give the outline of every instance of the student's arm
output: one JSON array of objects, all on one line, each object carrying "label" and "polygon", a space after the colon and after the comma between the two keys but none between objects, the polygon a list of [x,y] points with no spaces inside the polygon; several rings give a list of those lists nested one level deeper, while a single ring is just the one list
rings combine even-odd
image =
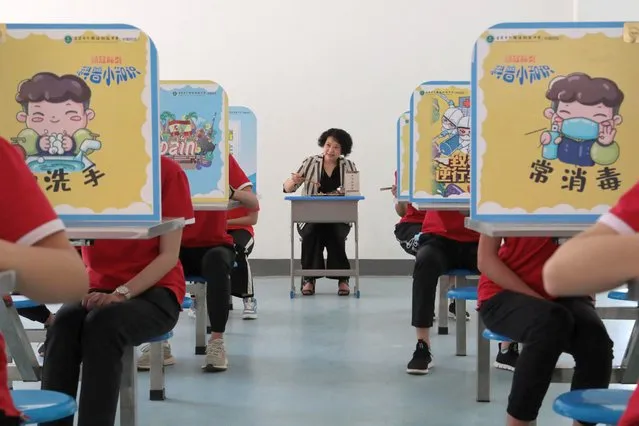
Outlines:
[{"label": "student's arm", "polygon": [[544,298],[529,287],[518,275],[505,265],[499,257],[498,253],[501,243],[501,238],[490,237],[482,234],[480,237],[478,249],[478,267],[481,273],[504,289],[520,293],[539,298]]},{"label": "student's arm", "polygon": [[227,221],[227,225],[244,226],[253,226],[257,224],[258,220],[258,211],[249,211],[247,215],[241,217],[228,219]]},{"label": "student's arm", "polygon": [[399,217],[403,217],[406,215],[407,209],[407,202],[396,201],[395,204],[395,210]]},{"label": "student's arm", "polygon": [[639,191],[639,182],[621,197],[615,206],[607,213],[601,216],[597,223],[584,232],[563,244],[547,262],[544,269],[544,281],[548,293],[559,296],[566,295],[586,295],[614,288],[631,279],[639,277],[639,265],[636,254],[639,248]]},{"label": "student's arm", "polygon": [[183,229],[179,229],[160,236],[160,245],[159,252],[156,258],[152,261],[139,273],[126,284],[131,297],[135,297],[139,295],[155,285],[158,281],[174,268],[178,261]]},{"label": "student's arm", "polygon": [[254,211],[259,210],[259,201],[256,196],[252,191],[252,186],[248,185],[239,190],[235,190],[232,195],[231,199],[239,202],[245,207],[250,210]]},{"label": "student's arm", "polygon": [[32,174],[18,154],[5,140],[0,138],[0,194],[4,201],[0,210],[0,270],[14,270],[17,274],[17,286],[15,290],[34,300],[43,303],[61,303],[81,300],[88,290],[88,276],[82,261],[69,242],[62,222],[58,217]]}]

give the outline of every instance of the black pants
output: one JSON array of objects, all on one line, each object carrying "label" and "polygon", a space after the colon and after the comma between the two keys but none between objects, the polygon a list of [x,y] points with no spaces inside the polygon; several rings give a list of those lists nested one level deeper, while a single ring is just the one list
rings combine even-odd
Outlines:
[{"label": "black pants", "polygon": [[235,259],[235,265],[232,270],[231,277],[231,294],[236,297],[242,298],[253,297],[254,293],[253,279],[248,258],[254,247],[254,239],[250,232],[244,229],[227,231],[234,239],[236,256]]},{"label": "black pants", "polygon": [[410,255],[415,256],[419,245],[419,239],[418,235],[421,231],[422,225],[421,223],[415,223],[405,222],[396,224],[394,233],[397,240],[404,251]]},{"label": "black pants", "polygon": [[[350,231],[350,225],[343,223],[308,223],[304,224],[298,224],[297,228],[302,239],[301,250],[301,261],[302,269],[350,269],[350,264],[346,252],[346,239]],[[349,277],[327,277],[330,279],[335,279],[341,281],[348,281]],[[304,277],[305,280],[314,280],[321,277]],[[324,248],[327,252],[326,263],[324,260]]]},{"label": "black pants", "polygon": [[223,245],[211,247],[182,247],[180,251],[180,258],[186,276],[200,275],[207,281],[207,291],[206,301],[208,314],[212,332],[219,333],[224,333],[229,313],[229,303],[231,292],[231,275],[235,258],[235,251],[233,247]]},{"label": "black pants", "polygon": [[[42,389],[57,391],[75,397],[77,396],[81,364],[82,366],[82,378],[78,414],[78,426],[113,426],[115,422],[123,366],[122,359],[125,348],[142,344],[155,337],[171,331],[177,323],[181,308],[172,292],[165,288],[153,287],[137,297],[127,301],[115,303],[88,311],[79,302],[64,305],[56,312],[56,319],[49,329],[48,340],[43,368]],[[73,416],[62,420],[45,424],[52,426],[73,426]]]},{"label": "black pants", "polygon": [[419,246],[416,256],[413,274],[412,312],[412,326],[419,328],[431,328],[433,324],[436,294],[436,289],[439,277],[451,269],[466,269],[473,270],[477,269],[477,250],[478,244],[473,242],[460,242],[432,234],[422,234],[419,239]]},{"label": "black pants", "polygon": [[0,411],[0,426],[19,426],[23,424],[22,420],[18,417],[9,417],[2,411]]},{"label": "black pants", "polygon": [[[32,321],[37,322],[43,324],[48,320],[52,313],[45,305],[39,305],[39,306],[17,309],[19,315]],[[13,295],[21,295],[18,292],[14,292]]]},{"label": "black pants", "polygon": [[599,317],[592,301],[589,297],[565,298],[549,301],[509,291],[504,291],[483,302],[479,312],[487,328],[497,333],[524,344],[515,369],[507,410],[512,417],[522,421],[532,421],[536,418],[551,381],[553,371],[562,352],[573,354],[575,362],[575,368],[570,390],[597,388],[607,388],[610,380],[613,356],[613,344],[602,321]]}]

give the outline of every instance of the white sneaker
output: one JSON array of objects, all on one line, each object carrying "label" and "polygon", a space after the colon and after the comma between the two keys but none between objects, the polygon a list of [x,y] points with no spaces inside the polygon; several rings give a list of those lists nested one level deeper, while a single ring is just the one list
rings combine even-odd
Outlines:
[{"label": "white sneaker", "polygon": [[248,297],[243,299],[244,308],[243,313],[243,320],[252,320],[257,319],[257,299],[250,297]]},{"label": "white sneaker", "polygon": [[217,338],[208,342],[206,350],[205,364],[202,368],[208,372],[218,372],[227,370],[228,366],[228,361],[225,350],[223,338]]},{"label": "white sneaker", "polygon": [[[137,369],[142,371],[150,370],[150,344],[146,344],[141,347],[141,354],[137,361]],[[163,354],[163,362],[164,366],[169,366],[174,365],[176,361],[171,352],[171,347],[168,341],[164,341],[162,344]]]}]

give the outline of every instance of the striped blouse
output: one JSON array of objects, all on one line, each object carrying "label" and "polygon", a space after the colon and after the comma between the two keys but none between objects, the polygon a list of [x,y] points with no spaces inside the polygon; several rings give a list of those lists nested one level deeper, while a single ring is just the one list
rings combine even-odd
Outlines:
[{"label": "striped blouse", "polygon": [[[304,182],[303,194],[307,196],[317,195],[323,169],[323,155],[316,155],[307,157],[297,171],[297,173],[303,176],[308,182]],[[338,165],[340,173],[340,181],[342,185],[344,181],[344,176],[346,172],[356,172],[357,170],[355,163],[343,157],[338,157]],[[302,184],[294,186],[292,192],[296,192]]]}]

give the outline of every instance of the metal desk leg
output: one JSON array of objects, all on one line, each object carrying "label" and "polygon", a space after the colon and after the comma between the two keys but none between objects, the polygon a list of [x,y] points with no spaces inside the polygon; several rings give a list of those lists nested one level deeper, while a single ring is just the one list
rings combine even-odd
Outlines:
[{"label": "metal desk leg", "polygon": [[295,223],[293,220],[293,214],[291,211],[290,234],[290,242],[291,246],[290,257],[290,276],[291,280],[290,293],[290,298],[293,299],[295,298],[296,289],[295,286],[295,277],[294,270],[295,254],[294,256],[295,248]]},{"label": "metal desk leg", "polygon": [[639,335],[639,320],[634,322],[634,323],[628,344],[622,360],[621,367],[625,370],[622,380],[624,384],[635,384],[639,378],[639,362],[637,354]]},{"label": "metal desk leg", "polygon": [[137,391],[137,372],[135,360],[135,349],[133,346],[125,348],[122,360],[123,366],[120,389],[120,426],[137,426],[137,409],[136,405]]},{"label": "metal desk leg", "polygon": [[208,316],[206,306],[206,283],[196,283],[194,287],[196,295],[195,300],[196,305],[195,307],[196,317],[195,334],[196,332],[195,341],[195,355],[204,355],[206,352],[206,334],[207,320]]},{"label": "metal desk leg", "polygon": [[354,294],[356,298],[360,298],[360,274],[359,251],[359,231],[358,220],[354,224],[354,229],[355,251],[355,285]]},{"label": "metal desk leg", "polygon": [[481,337],[485,328],[480,317],[478,317],[477,322],[477,399],[476,397],[477,402],[490,402],[490,341]]},{"label": "metal desk leg", "polygon": [[449,286],[450,281],[450,277],[446,275],[439,276],[439,282],[438,286],[439,290],[439,314],[438,335],[448,335],[448,303],[447,293]]},{"label": "metal desk leg", "polygon": [[[456,356],[467,356],[466,341],[466,302],[465,300],[455,299],[456,321]],[[461,277],[455,277],[455,287],[459,288],[465,285],[465,278]]]},{"label": "metal desk leg", "polygon": [[158,401],[165,400],[165,370],[163,360],[163,346],[164,342],[160,341],[161,342],[154,342],[150,344],[150,384],[149,399],[152,401]]}]

